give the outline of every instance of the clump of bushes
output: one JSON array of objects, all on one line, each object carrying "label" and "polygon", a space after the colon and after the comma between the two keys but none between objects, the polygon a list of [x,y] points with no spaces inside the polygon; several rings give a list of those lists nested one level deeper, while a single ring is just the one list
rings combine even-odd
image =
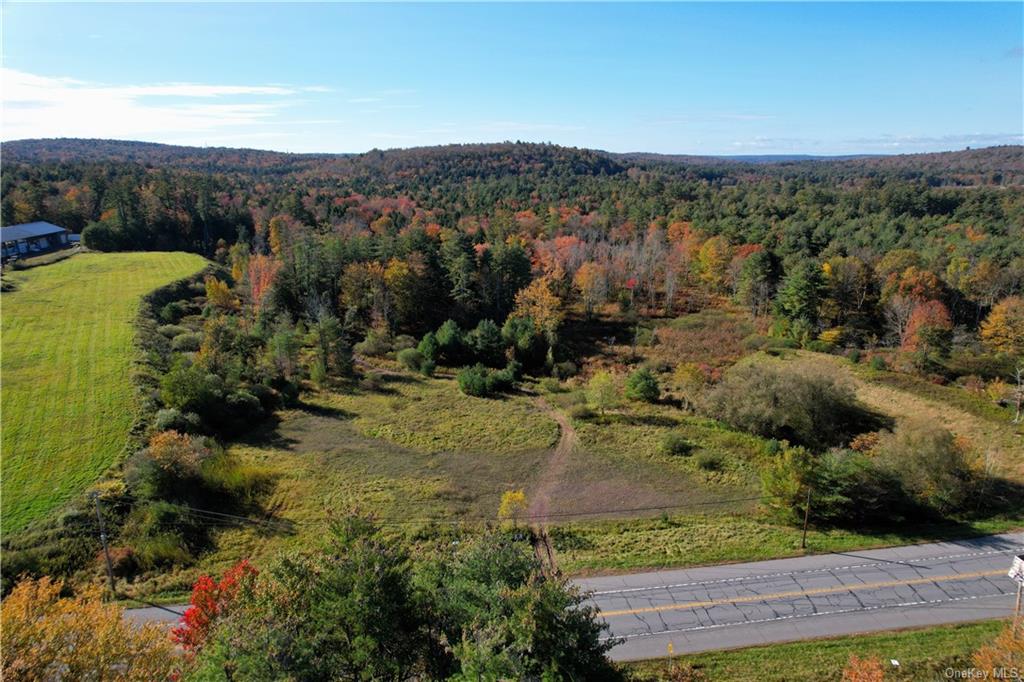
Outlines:
[{"label": "clump of bushes", "polygon": [[148,446],[132,457],[126,468],[126,476],[130,487],[137,496],[148,499],[188,498],[200,477],[202,463],[213,455],[207,442],[203,438],[171,430],[157,433],[150,438]]},{"label": "clump of bushes", "polygon": [[371,329],[367,333],[365,339],[354,346],[353,351],[361,355],[370,356],[383,357],[393,350],[393,342],[389,332]]},{"label": "clump of bushes", "polygon": [[187,562],[210,541],[209,524],[192,514],[185,506],[202,508],[233,507],[250,503],[265,487],[266,477],[262,471],[239,464],[210,439],[167,429],[151,436],[146,447],[131,456],[125,465],[125,480],[137,503],[125,520],[121,538],[130,546],[138,568],[144,569]]},{"label": "clump of bushes", "polygon": [[200,417],[194,413],[183,413],[179,410],[174,408],[165,408],[159,410],[156,414],[153,424],[155,430],[160,431],[177,431],[183,433],[197,433],[201,431],[202,425]]},{"label": "clump of bushes", "polygon": [[913,500],[942,514],[948,514],[964,509],[971,496],[978,479],[969,461],[965,445],[957,441],[948,430],[925,423],[903,424],[893,432],[882,434],[873,452],[879,465],[888,471],[901,482],[904,492]]},{"label": "clump of bushes", "polygon": [[188,311],[187,304],[179,301],[172,301],[161,307],[159,315],[161,320],[169,324],[176,324],[180,319],[186,315]]},{"label": "clump of bushes", "polygon": [[705,452],[697,455],[694,461],[697,467],[702,470],[711,472],[714,471],[719,471],[725,468],[725,459],[723,455],[713,452]]},{"label": "clump of bushes", "polygon": [[679,433],[670,432],[662,438],[661,449],[665,454],[676,456],[685,456],[690,455],[694,447],[693,444]]},{"label": "clump of bushes", "polygon": [[425,359],[418,349],[409,347],[399,351],[397,355],[397,360],[408,369],[412,371],[420,371],[423,366]]},{"label": "clump of bushes", "polygon": [[185,326],[174,324],[166,324],[158,327],[156,332],[170,339],[183,334],[189,333],[191,330]]},{"label": "clump of bushes", "polygon": [[195,352],[200,349],[202,341],[202,335],[198,333],[186,332],[175,336],[171,342],[171,347],[174,352]]},{"label": "clump of bushes", "polygon": [[876,355],[871,358],[869,362],[869,366],[872,370],[879,371],[884,371],[888,369],[888,366],[886,361],[882,356]]},{"label": "clump of bushes", "polygon": [[554,377],[547,377],[540,380],[539,385],[545,391],[549,393],[561,393],[565,390],[560,381]]},{"label": "clump of bushes", "polygon": [[705,395],[702,407],[703,413],[750,433],[806,446],[818,450],[848,442],[853,435],[878,428],[878,418],[865,410],[856,400],[851,388],[823,375],[808,375],[769,366],[749,365],[731,369],[719,384]]},{"label": "clump of bushes", "polygon": [[[865,446],[855,450],[835,450],[817,456],[802,447],[788,448],[762,476],[765,494],[773,500],[770,504],[788,521],[799,523],[803,517],[807,489],[812,491],[810,518],[819,524],[839,526],[889,525],[904,520],[948,517],[967,512],[978,491],[990,482],[971,464],[967,449],[945,429],[923,422],[906,422],[877,439],[864,439]],[[985,501],[994,510],[999,507],[998,495]]]},{"label": "clump of bushes", "polygon": [[634,400],[651,403],[656,402],[660,396],[660,387],[657,379],[651,371],[647,368],[641,368],[630,374],[626,381],[625,388],[625,392],[626,396]]},{"label": "clump of bushes", "polygon": [[457,375],[457,382],[461,391],[465,394],[476,397],[490,397],[497,394],[508,391],[513,387],[515,380],[515,369],[511,365],[501,370],[493,370],[479,363],[472,366],[463,368]]},{"label": "clump of bushes", "polygon": [[586,421],[594,418],[596,414],[592,408],[585,404],[578,404],[572,406],[569,410],[569,416],[575,420]]},{"label": "clump of bushes", "polygon": [[180,412],[200,415],[207,431],[220,431],[231,433],[250,426],[278,404],[280,397],[279,392],[269,387],[253,385],[248,387],[227,383],[223,378],[181,357],[160,381],[160,397],[164,405]]}]

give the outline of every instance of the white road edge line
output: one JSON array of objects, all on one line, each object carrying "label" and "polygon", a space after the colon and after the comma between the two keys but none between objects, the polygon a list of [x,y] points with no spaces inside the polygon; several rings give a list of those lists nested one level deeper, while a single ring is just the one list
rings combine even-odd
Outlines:
[{"label": "white road edge line", "polygon": [[627,640],[669,634],[673,634],[731,627],[737,627],[791,619],[799,619],[819,616],[836,615],[858,612],[863,612],[890,608],[911,607],[921,606],[1011,595],[1008,591],[993,594],[968,596],[949,599],[899,603],[841,610],[803,614],[799,614],[732,623],[714,624],[687,628],[662,630],[657,632],[637,633],[627,635],[602,637],[600,641],[607,641],[613,639],[622,639]]},{"label": "white road edge line", "polygon": [[[695,586],[711,585],[764,579],[825,572],[842,571],[883,565],[902,562],[886,561],[825,568],[807,569],[784,572],[701,581],[608,590],[587,592],[590,597]],[[930,562],[962,558],[967,558],[1000,554],[1012,554],[1024,551],[1024,547],[1015,549],[999,550],[913,559],[901,563],[916,562]],[[712,567],[694,567],[694,570],[701,568],[714,568]]]}]

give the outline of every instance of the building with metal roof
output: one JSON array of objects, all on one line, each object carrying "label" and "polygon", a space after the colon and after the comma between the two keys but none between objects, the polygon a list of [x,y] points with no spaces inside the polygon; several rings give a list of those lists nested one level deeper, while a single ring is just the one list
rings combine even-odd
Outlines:
[{"label": "building with metal roof", "polygon": [[21,258],[53,250],[64,248],[71,243],[69,237],[70,231],[66,229],[45,221],[0,227],[0,242],[2,242],[2,257],[4,261],[16,258]]}]

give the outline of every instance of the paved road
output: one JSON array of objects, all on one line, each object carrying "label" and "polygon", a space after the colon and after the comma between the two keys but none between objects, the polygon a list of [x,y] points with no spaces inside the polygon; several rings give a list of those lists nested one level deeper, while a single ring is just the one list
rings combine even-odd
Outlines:
[{"label": "paved road", "polygon": [[1006,576],[1014,554],[1024,553],[1024,532],[968,540],[692,569],[664,571],[577,580],[578,584],[592,593],[591,602],[599,608],[613,635],[624,640],[610,652],[615,660],[635,660],[665,656],[669,642],[677,653],[730,648],[819,637],[1001,617],[1012,614],[1016,585]]},{"label": "paved road", "polygon": [[[624,640],[610,652],[614,660],[635,660],[665,656],[670,641],[677,654],[874,631],[1002,617],[1012,614],[1016,585],[1006,576],[1014,554],[1024,553],[1024,533],[1012,533],[969,540],[690,569],[642,573],[576,580],[577,584],[592,593],[590,600],[600,609],[614,636]],[[175,623],[186,606],[128,609],[125,614],[134,622]]]}]

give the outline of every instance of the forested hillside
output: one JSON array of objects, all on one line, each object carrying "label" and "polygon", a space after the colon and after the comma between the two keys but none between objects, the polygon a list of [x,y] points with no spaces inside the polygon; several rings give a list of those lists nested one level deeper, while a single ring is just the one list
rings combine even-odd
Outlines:
[{"label": "forested hillside", "polygon": [[[344,155],[295,155],[249,150],[187,148],[143,143],[84,140],[39,140],[4,144],[2,217],[5,224],[46,220],[83,232],[86,245],[100,249],[187,249],[236,264],[248,254],[274,253],[287,269],[304,282],[332,280],[327,292],[336,301],[341,272],[352,263],[405,261],[427,285],[414,288],[431,301],[443,301],[464,322],[507,312],[515,286],[536,274],[553,277],[558,295],[614,300],[623,295],[673,310],[689,286],[699,284],[705,295],[731,295],[754,310],[766,311],[780,289],[794,288],[804,263],[832,261],[832,273],[806,274],[816,281],[827,274],[834,291],[792,313],[818,329],[845,327],[857,338],[903,333],[882,328],[879,300],[912,290],[947,305],[955,323],[975,325],[997,300],[1020,290],[1024,259],[1024,154],[1019,146],[938,154],[752,164],[720,159],[621,155],[535,144],[464,145]],[[410,318],[388,311],[395,330],[422,331],[438,320]],[[294,308],[313,292],[308,287],[282,294]],[[368,279],[349,298],[371,308]],[[586,293],[574,291],[573,280],[582,264],[590,284]],[[421,311],[413,301],[396,307]]]},{"label": "forested hillside", "polygon": [[[747,163],[730,159],[623,155],[537,144],[465,145],[340,155],[302,155],[91,140],[48,140],[4,144],[3,222],[47,220],[82,232],[84,245],[97,251],[189,249],[218,262],[207,278],[156,295],[144,309],[139,335],[146,368],[133,377],[147,400],[118,494],[109,494],[133,557],[126,571],[153,574],[214,554],[215,534],[169,503],[250,515],[275,494],[303,514],[322,516],[320,486],[361,492],[369,472],[348,468],[372,460],[396,490],[436,491],[421,502],[442,516],[485,517],[508,486],[530,486],[534,514],[606,502],[590,513],[614,517],[623,507],[678,504],[680,489],[701,490],[710,505],[737,495],[780,507],[784,526],[799,516],[806,487],[833,491],[810,518],[824,525],[891,528],[893,521],[986,518],[1001,512],[1021,479],[1015,427],[1024,416],[1024,224],[1024,163],[1020,146],[912,156]],[[673,560],[643,547],[611,554],[608,539],[630,534],[599,527],[587,553],[556,533],[572,565],[588,567],[659,565]],[[321,451],[320,432],[352,449],[311,471],[305,459],[229,446],[242,436]],[[580,478],[563,462],[534,482],[557,424],[577,465],[595,474]],[[68,571],[47,563],[60,552],[31,549],[50,540],[27,537],[14,560],[31,572]],[[500,412],[479,398],[500,398],[508,436],[487,442],[487,458],[476,458],[481,423]],[[925,425],[897,423],[884,405],[893,394],[930,419]],[[416,463],[440,450],[448,453],[448,473]],[[841,354],[858,366],[855,379],[819,353]],[[775,364],[770,357],[795,349],[813,350],[798,363]],[[977,486],[985,486],[988,508],[972,506]]]}]

